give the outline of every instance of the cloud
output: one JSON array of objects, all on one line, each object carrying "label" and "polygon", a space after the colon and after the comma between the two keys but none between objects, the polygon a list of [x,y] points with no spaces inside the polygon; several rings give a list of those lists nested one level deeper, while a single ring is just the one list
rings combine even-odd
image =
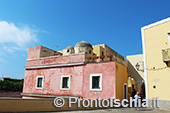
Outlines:
[{"label": "cloud", "polygon": [[5,21],[0,21],[0,44],[5,44],[7,43],[14,44],[18,47],[27,47],[31,44],[35,42],[37,42],[37,40],[35,30],[32,29],[25,25],[22,26],[24,27],[18,27],[13,23],[9,23]]},{"label": "cloud", "polygon": [[[2,45],[0,45],[0,49],[1,49],[9,53],[13,53],[17,50],[22,51],[27,51],[27,49],[25,48],[13,46],[13,47]],[[0,55],[4,53],[0,52]]]},{"label": "cloud", "polygon": [[26,52],[28,47],[33,45],[38,42],[37,35],[37,34],[39,31],[39,29],[35,27],[36,26],[31,27],[28,25],[22,24],[18,24],[21,26],[17,26],[13,23],[10,23],[6,21],[0,21],[0,63],[1,63],[7,60],[7,56],[10,57],[15,55],[16,57],[18,54],[21,55],[26,54],[22,52]]}]

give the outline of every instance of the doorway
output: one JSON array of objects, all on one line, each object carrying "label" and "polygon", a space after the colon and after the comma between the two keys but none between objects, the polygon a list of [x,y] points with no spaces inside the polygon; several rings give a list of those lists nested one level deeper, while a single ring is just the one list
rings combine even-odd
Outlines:
[{"label": "doorway", "polygon": [[127,85],[128,84],[124,83],[124,99],[127,99]]}]

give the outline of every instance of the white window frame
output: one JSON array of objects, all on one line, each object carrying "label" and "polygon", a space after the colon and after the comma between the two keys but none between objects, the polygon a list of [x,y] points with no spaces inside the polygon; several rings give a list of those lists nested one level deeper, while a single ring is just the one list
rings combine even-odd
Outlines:
[{"label": "white window frame", "polygon": [[[102,74],[100,73],[98,74],[90,74],[90,90],[93,91],[102,91]],[[94,76],[100,76],[100,80],[99,83],[100,89],[93,89],[92,86],[92,77],[96,77]]]},{"label": "white window frame", "polygon": [[[36,89],[43,89],[44,87],[44,76],[37,76],[36,79]],[[38,78],[42,78],[42,87],[37,87],[38,79]]]},{"label": "white window frame", "polygon": [[[63,75],[61,76],[60,89],[63,90],[70,90],[70,79],[71,81],[70,76],[71,75]],[[68,77],[69,81],[68,79],[68,86],[69,88],[62,88],[63,80],[64,77]]]}]

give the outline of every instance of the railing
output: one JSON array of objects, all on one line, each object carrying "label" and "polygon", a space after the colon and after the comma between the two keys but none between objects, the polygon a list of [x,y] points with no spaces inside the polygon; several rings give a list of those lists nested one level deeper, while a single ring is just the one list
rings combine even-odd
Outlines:
[{"label": "railing", "polygon": [[170,48],[166,49],[163,49],[162,51],[163,61],[168,62],[166,61],[170,61]]}]

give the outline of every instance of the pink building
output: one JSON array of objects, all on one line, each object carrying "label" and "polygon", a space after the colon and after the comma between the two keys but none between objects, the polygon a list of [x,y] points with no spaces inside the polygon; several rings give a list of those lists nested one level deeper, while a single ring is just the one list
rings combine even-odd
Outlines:
[{"label": "pink building", "polygon": [[[79,97],[87,99],[91,99],[100,98],[106,99],[111,97],[120,99],[127,98],[127,80],[128,76],[127,71],[127,67],[116,61],[117,60],[99,62],[95,61],[99,58],[94,52],[93,54],[89,53],[85,51],[78,53],[73,53],[65,55],[64,56],[64,52],[60,51],[57,52],[42,46],[35,47],[29,48],[27,61],[25,69],[25,73],[23,93],[22,94],[24,98],[33,98],[52,97],[61,96],[65,97],[72,96]],[[88,49],[93,51],[93,47],[89,45],[92,49]],[[87,42],[86,43],[86,50],[87,50]],[[91,58],[90,59],[89,54],[91,54]]]}]

